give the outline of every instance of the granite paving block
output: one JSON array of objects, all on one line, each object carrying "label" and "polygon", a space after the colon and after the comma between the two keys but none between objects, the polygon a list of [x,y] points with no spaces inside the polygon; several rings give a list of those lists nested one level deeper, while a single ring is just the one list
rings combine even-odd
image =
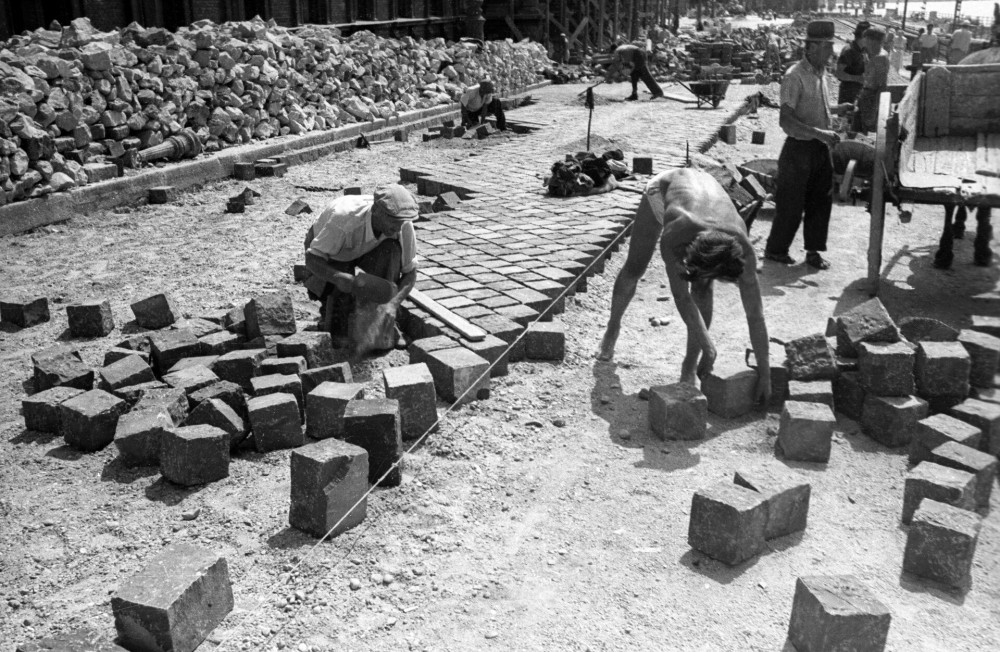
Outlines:
[{"label": "granite paving block", "polygon": [[455,340],[445,335],[433,336],[435,337],[422,338],[414,340],[408,347],[409,360],[410,364],[425,363],[431,352],[453,348],[458,345]]},{"label": "granite paving block", "polygon": [[306,432],[309,437],[316,439],[324,439],[334,437],[342,437],[344,428],[343,421],[344,413],[349,402],[364,397],[364,385],[360,384],[325,381],[315,388],[306,395]]},{"label": "granite paving block", "polygon": [[989,387],[993,385],[993,380],[1000,363],[1000,338],[972,330],[962,330],[959,334],[958,340],[968,352],[971,364],[969,378],[970,385],[981,387]]},{"label": "granite paving block", "polygon": [[928,403],[918,397],[882,397],[867,395],[863,407],[861,419],[862,429],[868,436],[888,447],[904,446],[910,443],[917,422],[928,416]]},{"label": "granite paving block", "polygon": [[307,367],[311,369],[328,366],[337,362],[330,334],[325,332],[311,331],[302,331],[294,334],[278,342],[277,347],[277,355],[280,359],[300,356],[306,360]]},{"label": "granite paving block", "polygon": [[837,354],[853,357],[858,355],[858,345],[863,342],[872,342],[894,343],[900,340],[899,330],[886,309],[878,298],[874,298],[847,311],[836,318],[835,332],[837,340]]},{"label": "granite paving block", "polygon": [[153,330],[164,328],[174,323],[181,315],[170,294],[159,293],[131,303],[131,308],[134,315],[136,324],[141,327]]},{"label": "granite paving block", "polygon": [[26,328],[49,321],[50,317],[48,299],[43,297],[33,299],[0,301],[0,321],[10,323],[22,328]]},{"label": "granite paving block", "polygon": [[902,516],[901,520],[905,524],[909,524],[922,499],[930,498],[962,509],[971,510],[975,509],[975,492],[976,480],[973,474],[965,471],[948,467],[928,461],[920,463],[908,472],[905,481]]},{"label": "granite paving block", "polygon": [[706,426],[708,414],[708,402],[705,396],[691,383],[675,383],[667,385],[654,386],[649,389],[648,419],[651,430],[662,439],[694,440],[703,439],[706,435]]},{"label": "granite paving block", "polygon": [[476,400],[483,400],[489,397],[490,384],[489,365],[488,361],[469,350],[461,347],[456,347],[449,349],[438,350],[429,353],[425,362],[433,377],[437,393],[448,402],[464,404]]},{"label": "granite paving block", "polygon": [[980,450],[996,456],[1000,454],[1000,404],[970,398],[951,408],[947,414],[979,428],[983,434],[979,446]]},{"label": "granite paving block", "polygon": [[159,462],[159,455],[161,439],[165,431],[174,427],[174,422],[165,410],[146,409],[139,411],[134,410],[119,418],[114,438],[115,445],[123,462],[128,466],[157,466]]},{"label": "granite paving block", "polygon": [[317,537],[336,536],[360,524],[366,516],[369,469],[367,451],[362,448],[333,438],[308,444],[293,451],[291,455],[291,477],[289,525]]},{"label": "granite paving block", "polygon": [[414,440],[428,432],[436,431],[438,418],[436,406],[437,399],[433,377],[425,362],[401,367],[391,367],[383,371],[383,381],[386,398],[396,400],[399,405],[401,434],[404,441]]},{"label": "granite paving block", "polygon": [[220,555],[204,548],[184,543],[173,543],[147,562],[139,572],[123,582],[111,599],[111,608],[121,643],[131,650],[185,652],[193,652],[224,619],[233,608],[234,600],[226,560]]},{"label": "granite paving block", "polygon": [[701,390],[706,398],[709,411],[725,418],[735,418],[745,415],[753,409],[755,401],[755,390],[758,378],[756,370],[743,367],[720,365],[709,374],[702,379]]},{"label": "granite paving block", "polygon": [[537,322],[528,327],[524,337],[526,357],[531,360],[558,361],[564,360],[566,352],[566,336],[565,325],[561,322]]},{"label": "granite paving block", "polygon": [[858,372],[860,381],[866,392],[880,396],[908,396],[914,393],[914,371],[916,355],[912,344],[904,342],[890,344],[861,342],[857,345],[858,357]]},{"label": "granite paving block", "polygon": [[958,330],[938,320],[925,317],[905,317],[898,322],[902,337],[913,343],[932,341],[944,342],[949,341],[956,341],[959,334]]},{"label": "granite paving block", "polygon": [[227,331],[220,331],[197,338],[201,346],[200,352],[205,355],[210,355],[221,356],[232,351],[240,349],[245,342],[245,336]]},{"label": "granite paving block", "polygon": [[275,393],[249,399],[247,403],[250,425],[256,450],[262,453],[285,448],[294,448],[305,444],[305,437],[297,400],[292,394]]},{"label": "granite paving block", "polygon": [[790,372],[791,379],[804,381],[815,380],[831,380],[835,378],[838,372],[833,352],[827,340],[823,334],[816,334],[793,340],[785,344],[786,362]]},{"label": "granite paving block", "polygon": [[736,565],[759,554],[764,549],[767,520],[767,503],[765,498],[757,492],[732,483],[722,482],[700,490],[693,495],[688,532],[688,542],[691,547],[711,557],[729,565]]},{"label": "granite paving block", "polygon": [[519,338],[524,329],[523,325],[502,315],[496,314],[476,318],[469,321],[512,346],[508,355],[509,362],[516,362],[524,359],[525,351],[524,340]]},{"label": "granite paving block", "polygon": [[785,458],[791,460],[825,463],[829,461],[833,430],[837,423],[831,407],[827,404],[786,401],[783,407],[778,433],[777,445]]},{"label": "granite paving block", "polygon": [[204,388],[219,382],[220,378],[212,371],[208,367],[202,366],[192,366],[166,374],[162,378],[163,382],[172,387],[178,389],[183,389],[188,396]]},{"label": "granite paving block", "polygon": [[401,435],[401,429],[398,400],[390,399],[360,399],[351,401],[347,406],[344,413],[344,441],[363,448],[368,452],[369,471],[368,482],[384,487],[395,487],[402,483],[403,454],[404,450]]},{"label": "granite paving block", "polygon": [[915,372],[918,395],[925,398],[948,397],[968,397],[970,385],[971,358],[963,345],[958,342],[923,342],[918,345]]},{"label": "granite paving block", "polygon": [[303,395],[308,395],[311,391],[324,382],[329,382],[352,383],[353,379],[352,372],[349,363],[345,362],[335,364],[308,370],[299,374],[299,377],[302,384]]},{"label": "granite paving block", "polygon": [[261,362],[267,355],[266,349],[257,348],[229,352],[219,357],[213,366],[213,371],[220,379],[232,382],[240,386],[247,392],[252,391],[252,379],[258,375]]},{"label": "granite paving block", "polygon": [[943,466],[973,474],[975,481],[973,493],[976,510],[988,510],[991,493],[998,469],[998,459],[994,456],[974,449],[954,441],[948,441],[933,449],[928,455],[927,461]]},{"label": "granite paving block", "polygon": [[909,464],[915,464],[927,459],[931,451],[946,442],[953,441],[966,446],[977,448],[982,437],[981,429],[958,419],[942,414],[935,414],[917,422],[910,444],[909,455]]},{"label": "granite paving block", "polygon": [[212,369],[215,363],[221,356],[217,355],[199,355],[201,356],[186,357],[179,360],[167,370],[167,373],[172,373],[195,367],[202,367]]},{"label": "granite paving block", "polygon": [[48,433],[58,433],[60,429],[61,419],[60,405],[70,399],[83,394],[84,390],[71,387],[57,386],[24,398],[21,402],[25,428],[32,431]]},{"label": "granite paving block", "polygon": [[109,302],[104,300],[80,302],[67,305],[66,309],[70,333],[74,337],[89,338],[106,336],[114,330],[115,325]]},{"label": "granite paving block", "polygon": [[146,390],[135,404],[131,411],[141,411],[149,409],[161,410],[167,413],[175,424],[182,424],[188,413],[188,397],[183,389],[167,387],[163,389],[153,388]]},{"label": "granite paving block", "polygon": [[156,381],[154,373],[148,364],[138,355],[129,355],[102,368],[99,372],[101,388],[112,392],[123,387]]},{"label": "granite paving block", "polygon": [[159,455],[160,471],[164,478],[175,484],[183,486],[191,486],[210,483],[228,477],[230,460],[230,435],[219,428],[209,425],[190,425],[166,430],[161,434]]},{"label": "granite paving block", "polygon": [[246,323],[246,335],[248,340],[252,340],[258,337],[270,335],[280,335],[287,336],[296,333],[297,329],[291,295],[287,291],[256,296],[246,304],[244,311]]},{"label": "granite paving block", "polygon": [[487,360],[493,365],[490,372],[491,378],[506,376],[509,372],[509,361],[508,344],[503,340],[493,335],[488,335],[482,340],[477,342],[473,342],[466,340],[461,340],[461,345]]},{"label": "granite paving block", "polygon": [[230,448],[236,447],[246,438],[248,431],[245,421],[237,412],[224,401],[218,398],[210,398],[199,403],[190,413],[184,423],[185,426],[205,425],[212,426],[226,432],[229,437]]},{"label": "granite paving block", "polygon": [[948,504],[925,498],[921,502],[911,521],[903,561],[903,570],[923,578],[934,580],[954,589],[966,588],[971,582],[971,570],[983,518],[976,514]]},{"label": "granite paving block", "polygon": [[86,391],[92,389],[94,384],[94,372],[90,367],[83,363],[78,352],[67,347],[55,346],[34,353],[31,357],[33,368],[33,380],[36,393],[60,386],[71,387]]},{"label": "granite paving block", "polygon": [[118,347],[112,347],[105,352],[102,366],[106,367],[126,357],[133,356],[139,357],[148,366],[152,364],[151,354],[147,351],[140,351]]},{"label": "granite paving block", "polygon": [[788,391],[787,400],[802,402],[817,403],[828,405],[833,409],[834,405],[832,382],[824,380],[820,381],[798,381],[790,380],[788,383]]},{"label": "granite paving block", "polygon": [[295,397],[303,420],[305,416],[305,403],[303,398],[301,381],[297,375],[291,374],[272,374],[267,376],[259,376],[251,379],[252,392],[254,396],[264,396],[269,394],[278,393],[290,394]]},{"label": "granite paving block", "polygon": [[246,396],[241,387],[235,383],[222,380],[200,389],[188,396],[189,409],[195,409],[201,402],[211,399],[219,399],[225,403],[245,421],[247,416]]},{"label": "granite paving block", "polygon": [[305,358],[300,356],[289,357],[267,358],[261,362],[260,371],[260,376],[266,376],[274,374],[287,375],[298,375],[307,370],[307,364]]},{"label": "granite paving block", "polygon": [[123,414],[127,406],[123,400],[102,390],[94,389],[80,394],[66,400],[59,405],[60,415],[60,434],[68,445],[86,452],[92,452],[102,449],[113,441],[119,417]]},{"label": "granite paving block", "polygon": [[835,410],[855,420],[861,420],[866,392],[860,381],[860,376],[858,372],[841,372],[832,384],[834,403]]},{"label": "granite paving block", "polygon": [[801,577],[797,579],[788,634],[788,638],[798,652],[882,652],[885,648],[891,621],[889,609],[856,577],[849,575]]},{"label": "granite paving block", "polygon": [[734,477],[734,483],[757,492],[765,498],[767,505],[767,521],[764,534],[766,539],[770,539],[784,536],[806,529],[811,491],[811,486],[805,477],[781,465],[768,465],[760,468],[736,470]]},{"label": "granite paving block", "polygon": [[180,359],[198,356],[201,350],[200,343],[192,330],[181,329],[171,330],[158,331],[150,336],[151,351],[156,372],[161,375],[167,373]]}]

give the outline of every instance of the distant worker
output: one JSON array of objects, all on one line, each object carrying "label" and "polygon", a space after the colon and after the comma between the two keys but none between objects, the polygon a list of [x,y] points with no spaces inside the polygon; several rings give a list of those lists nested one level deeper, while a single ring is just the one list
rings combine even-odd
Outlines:
[{"label": "distant worker", "polygon": [[889,59],[882,49],[885,35],[881,28],[873,27],[866,30],[863,40],[868,59],[865,70],[863,87],[856,100],[856,111],[854,115],[853,131],[867,133],[876,130],[879,98],[883,92],[887,90],[888,84]]},{"label": "distant worker", "polygon": [[651,74],[647,66],[647,53],[643,48],[630,44],[619,45],[614,50],[612,61],[606,74],[606,81],[610,82],[619,74],[623,74],[626,67],[629,71],[632,93],[625,101],[638,101],[637,87],[638,81],[641,79],[649,90],[653,99],[663,97],[663,92]]},{"label": "distant worker", "polygon": [[460,98],[461,110],[461,124],[465,127],[472,127],[483,123],[489,114],[493,114],[496,119],[497,128],[502,131],[506,129],[505,115],[499,98],[495,96],[495,88],[493,82],[489,80],[482,80],[479,84],[466,89]]},{"label": "distant worker", "polygon": [[844,46],[838,58],[837,67],[835,76],[840,82],[838,97],[838,103],[853,103],[863,87],[866,57],[863,41],[865,31],[871,27],[871,23],[863,20],[858,23],[854,31],[854,38],[852,42]]},{"label": "distant worker", "polygon": [[928,24],[926,32],[919,38],[918,43],[921,55],[921,60],[922,64],[926,64],[933,63],[936,59],[938,55],[939,45],[938,36],[933,33],[934,28],[934,24]]},{"label": "distant worker", "polygon": [[853,107],[851,103],[830,104],[828,86],[825,76],[826,65],[833,53],[834,23],[828,20],[816,20],[808,23],[802,59],[788,70],[781,81],[779,125],[787,136],[779,156],[777,183],[775,197],[776,211],[764,253],[765,259],[788,265],[796,263],[788,253],[800,224],[804,224],[803,233],[807,265],[820,270],[829,269],[829,264],[820,253],[826,250],[828,229],[832,207],[833,172],[831,152],[841,138],[831,127],[831,114],[849,114]]},{"label": "distant worker", "polygon": [[958,64],[969,52],[972,40],[971,23],[966,20],[961,23],[959,29],[955,30],[952,35],[948,53],[947,62],[950,65]]},{"label": "distant worker", "polygon": [[615,281],[608,324],[597,354],[599,360],[608,361],[613,358],[623,316],[649,263],[658,242],[676,308],[687,328],[687,346],[679,381],[692,384],[712,371],[717,353],[709,333],[713,314],[713,280],[738,284],[757,365],[758,377],[755,396],[766,404],[769,399],[771,386],[767,331],[756,268],[757,259],[744,223],[723,187],[708,173],[692,168],[676,168],[660,173],[648,182],[636,213],[626,261]]}]

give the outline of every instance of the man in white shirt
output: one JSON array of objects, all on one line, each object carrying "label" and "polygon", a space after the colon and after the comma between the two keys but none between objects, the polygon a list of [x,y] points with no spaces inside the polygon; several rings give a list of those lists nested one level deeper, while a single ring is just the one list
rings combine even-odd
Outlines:
[{"label": "man in white shirt", "polygon": [[969,28],[971,25],[969,21],[963,21],[959,29],[955,30],[952,34],[947,61],[949,65],[954,65],[959,63],[968,53],[971,45],[972,37],[972,33]]},{"label": "man in white shirt", "polygon": [[495,95],[495,90],[493,82],[489,80],[482,80],[478,85],[470,87],[464,91],[460,99],[462,127],[472,127],[484,122],[487,116],[491,113],[496,116],[496,123],[499,130],[506,130],[505,115],[500,100]]},{"label": "man in white shirt", "polygon": [[922,64],[928,64],[934,62],[937,56],[939,43],[937,35],[933,33],[934,24],[928,24],[926,32],[919,37],[918,44],[922,56],[921,59]]},{"label": "man in white shirt", "polygon": [[332,201],[323,211],[307,233],[305,241],[305,263],[312,275],[305,283],[311,299],[321,301],[321,327],[338,339],[347,336],[348,318],[355,308],[354,298],[351,294],[356,268],[396,284],[397,288],[391,299],[379,308],[383,321],[394,320],[399,307],[415,285],[417,268],[415,231],[412,222],[418,215],[418,205],[412,194],[400,185],[391,184],[370,195],[346,195]]}]

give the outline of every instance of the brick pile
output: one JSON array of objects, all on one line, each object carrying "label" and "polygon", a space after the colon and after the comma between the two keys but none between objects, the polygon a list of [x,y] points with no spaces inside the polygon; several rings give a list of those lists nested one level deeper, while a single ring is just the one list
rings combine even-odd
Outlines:
[{"label": "brick pile", "polygon": [[490,76],[501,94],[536,82],[547,59],[540,44],[490,41],[482,47],[438,40],[385,39],[364,30],[344,39],[336,28],[321,25],[290,29],[259,20],[217,25],[205,19],[175,32],[132,24],[118,31],[99,32],[83,17],[59,31],[40,29],[0,44],[0,204],[37,197],[121,175],[121,168],[139,165],[137,152],[160,144],[189,128],[207,151],[288,134],[297,134],[394,116],[401,112],[456,101],[465,86]]}]

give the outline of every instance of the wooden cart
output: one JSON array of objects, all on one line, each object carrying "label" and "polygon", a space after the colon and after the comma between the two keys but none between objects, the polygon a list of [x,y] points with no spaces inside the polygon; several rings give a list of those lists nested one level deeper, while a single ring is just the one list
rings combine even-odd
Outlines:
[{"label": "wooden cart", "polygon": [[931,66],[912,80],[898,105],[892,104],[890,93],[883,93],[880,99],[876,138],[876,150],[869,210],[871,218],[868,257],[868,280],[872,294],[877,294],[879,287],[886,202],[930,204],[991,208],[1000,206],[1000,64]]}]

